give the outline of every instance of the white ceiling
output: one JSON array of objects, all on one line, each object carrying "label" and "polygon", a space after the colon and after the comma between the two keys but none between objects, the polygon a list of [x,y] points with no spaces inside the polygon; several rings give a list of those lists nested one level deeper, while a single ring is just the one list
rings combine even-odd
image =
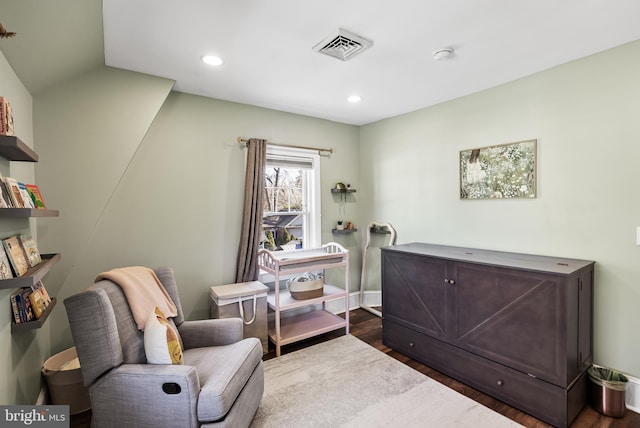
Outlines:
[{"label": "white ceiling", "polygon": [[[15,38],[0,40],[0,48],[32,94],[103,61],[100,50],[104,48],[105,65],[173,79],[178,91],[360,125],[415,110],[495,86],[585,56],[640,39],[640,1],[636,0],[347,0],[304,1],[296,0],[101,0],[58,0],[49,3],[38,0],[0,0],[0,21],[9,30],[19,33]],[[311,48],[340,27],[373,40],[374,46],[346,62],[317,53]],[[456,55],[449,61],[433,61],[432,52],[443,47],[453,47]],[[220,55],[226,63],[215,70],[200,61],[202,54]],[[359,104],[348,104],[346,97],[356,93],[364,98]]]}]

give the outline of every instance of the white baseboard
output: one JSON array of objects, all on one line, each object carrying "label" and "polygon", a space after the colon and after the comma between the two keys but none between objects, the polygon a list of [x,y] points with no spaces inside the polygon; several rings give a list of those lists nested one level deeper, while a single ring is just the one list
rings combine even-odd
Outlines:
[{"label": "white baseboard", "polygon": [[36,400],[35,405],[43,405],[47,404],[46,401],[46,389],[44,385],[42,386],[41,387],[38,396]]},{"label": "white baseboard", "polygon": [[627,388],[625,393],[625,397],[626,405],[627,409],[640,414],[640,379],[626,375],[629,380],[627,383]]}]

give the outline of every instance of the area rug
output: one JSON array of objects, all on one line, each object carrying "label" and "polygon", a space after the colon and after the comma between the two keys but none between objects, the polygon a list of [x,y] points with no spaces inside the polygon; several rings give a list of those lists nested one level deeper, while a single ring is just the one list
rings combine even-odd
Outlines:
[{"label": "area rug", "polygon": [[393,428],[427,427],[484,428],[520,427],[520,425],[390,357],[351,335],[341,337],[269,360],[265,362],[265,391],[259,408],[252,423],[251,428],[319,427],[368,428],[378,427]]}]

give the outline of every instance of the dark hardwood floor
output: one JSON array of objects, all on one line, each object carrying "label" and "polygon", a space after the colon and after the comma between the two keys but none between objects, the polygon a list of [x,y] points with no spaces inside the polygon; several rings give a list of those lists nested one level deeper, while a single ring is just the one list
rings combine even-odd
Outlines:
[{"label": "dark hardwood floor", "polygon": [[[412,359],[387,347],[382,344],[382,326],[381,319],[362,309],[350,311],[350,333],[373,347],[456,391],[501,414],[528,428],[545,428],[551,426],[539,420],[483,393],[459,382]],[[627,410],[623,418],[610,418],[599,413],[587,404],[581,412],[571,426],[571,428],[640,428],[640,414]],[[283,347],[282,354],[284,354],[344,335],[344,330],[322,335]],[[89,411],[79,415],[72,415],[71,428],[84,428],[90,426],[91,415]],[[275,359],[275,350],[270,343],[270,351],[264,355],[263,360]]]}]

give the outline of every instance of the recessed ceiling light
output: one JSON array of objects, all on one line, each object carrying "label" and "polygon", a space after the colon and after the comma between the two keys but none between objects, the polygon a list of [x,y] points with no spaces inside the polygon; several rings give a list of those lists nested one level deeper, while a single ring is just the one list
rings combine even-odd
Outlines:
[{"label": "recessed ceiling light", "polygon": [[447,60],[453,56],[454,52],[453,48],[448,47],[446,48],[442,48],[437,50],[433,52],[433,58],[437,61]]},{"label": "recessed ceiling light", "polygon": [[216,66],[222,65],[224,62],[222,59],[216,56],[210,55],[204,55],[206,56],[202,56],[202,61],[209,65]]},{"label": "recessed ceiling light", "polygon": [[348,102],[353,103],[357,103],[361,101],[362,99],[363,98],[359,95],[352,95],[347,98],[347,100]]}]

